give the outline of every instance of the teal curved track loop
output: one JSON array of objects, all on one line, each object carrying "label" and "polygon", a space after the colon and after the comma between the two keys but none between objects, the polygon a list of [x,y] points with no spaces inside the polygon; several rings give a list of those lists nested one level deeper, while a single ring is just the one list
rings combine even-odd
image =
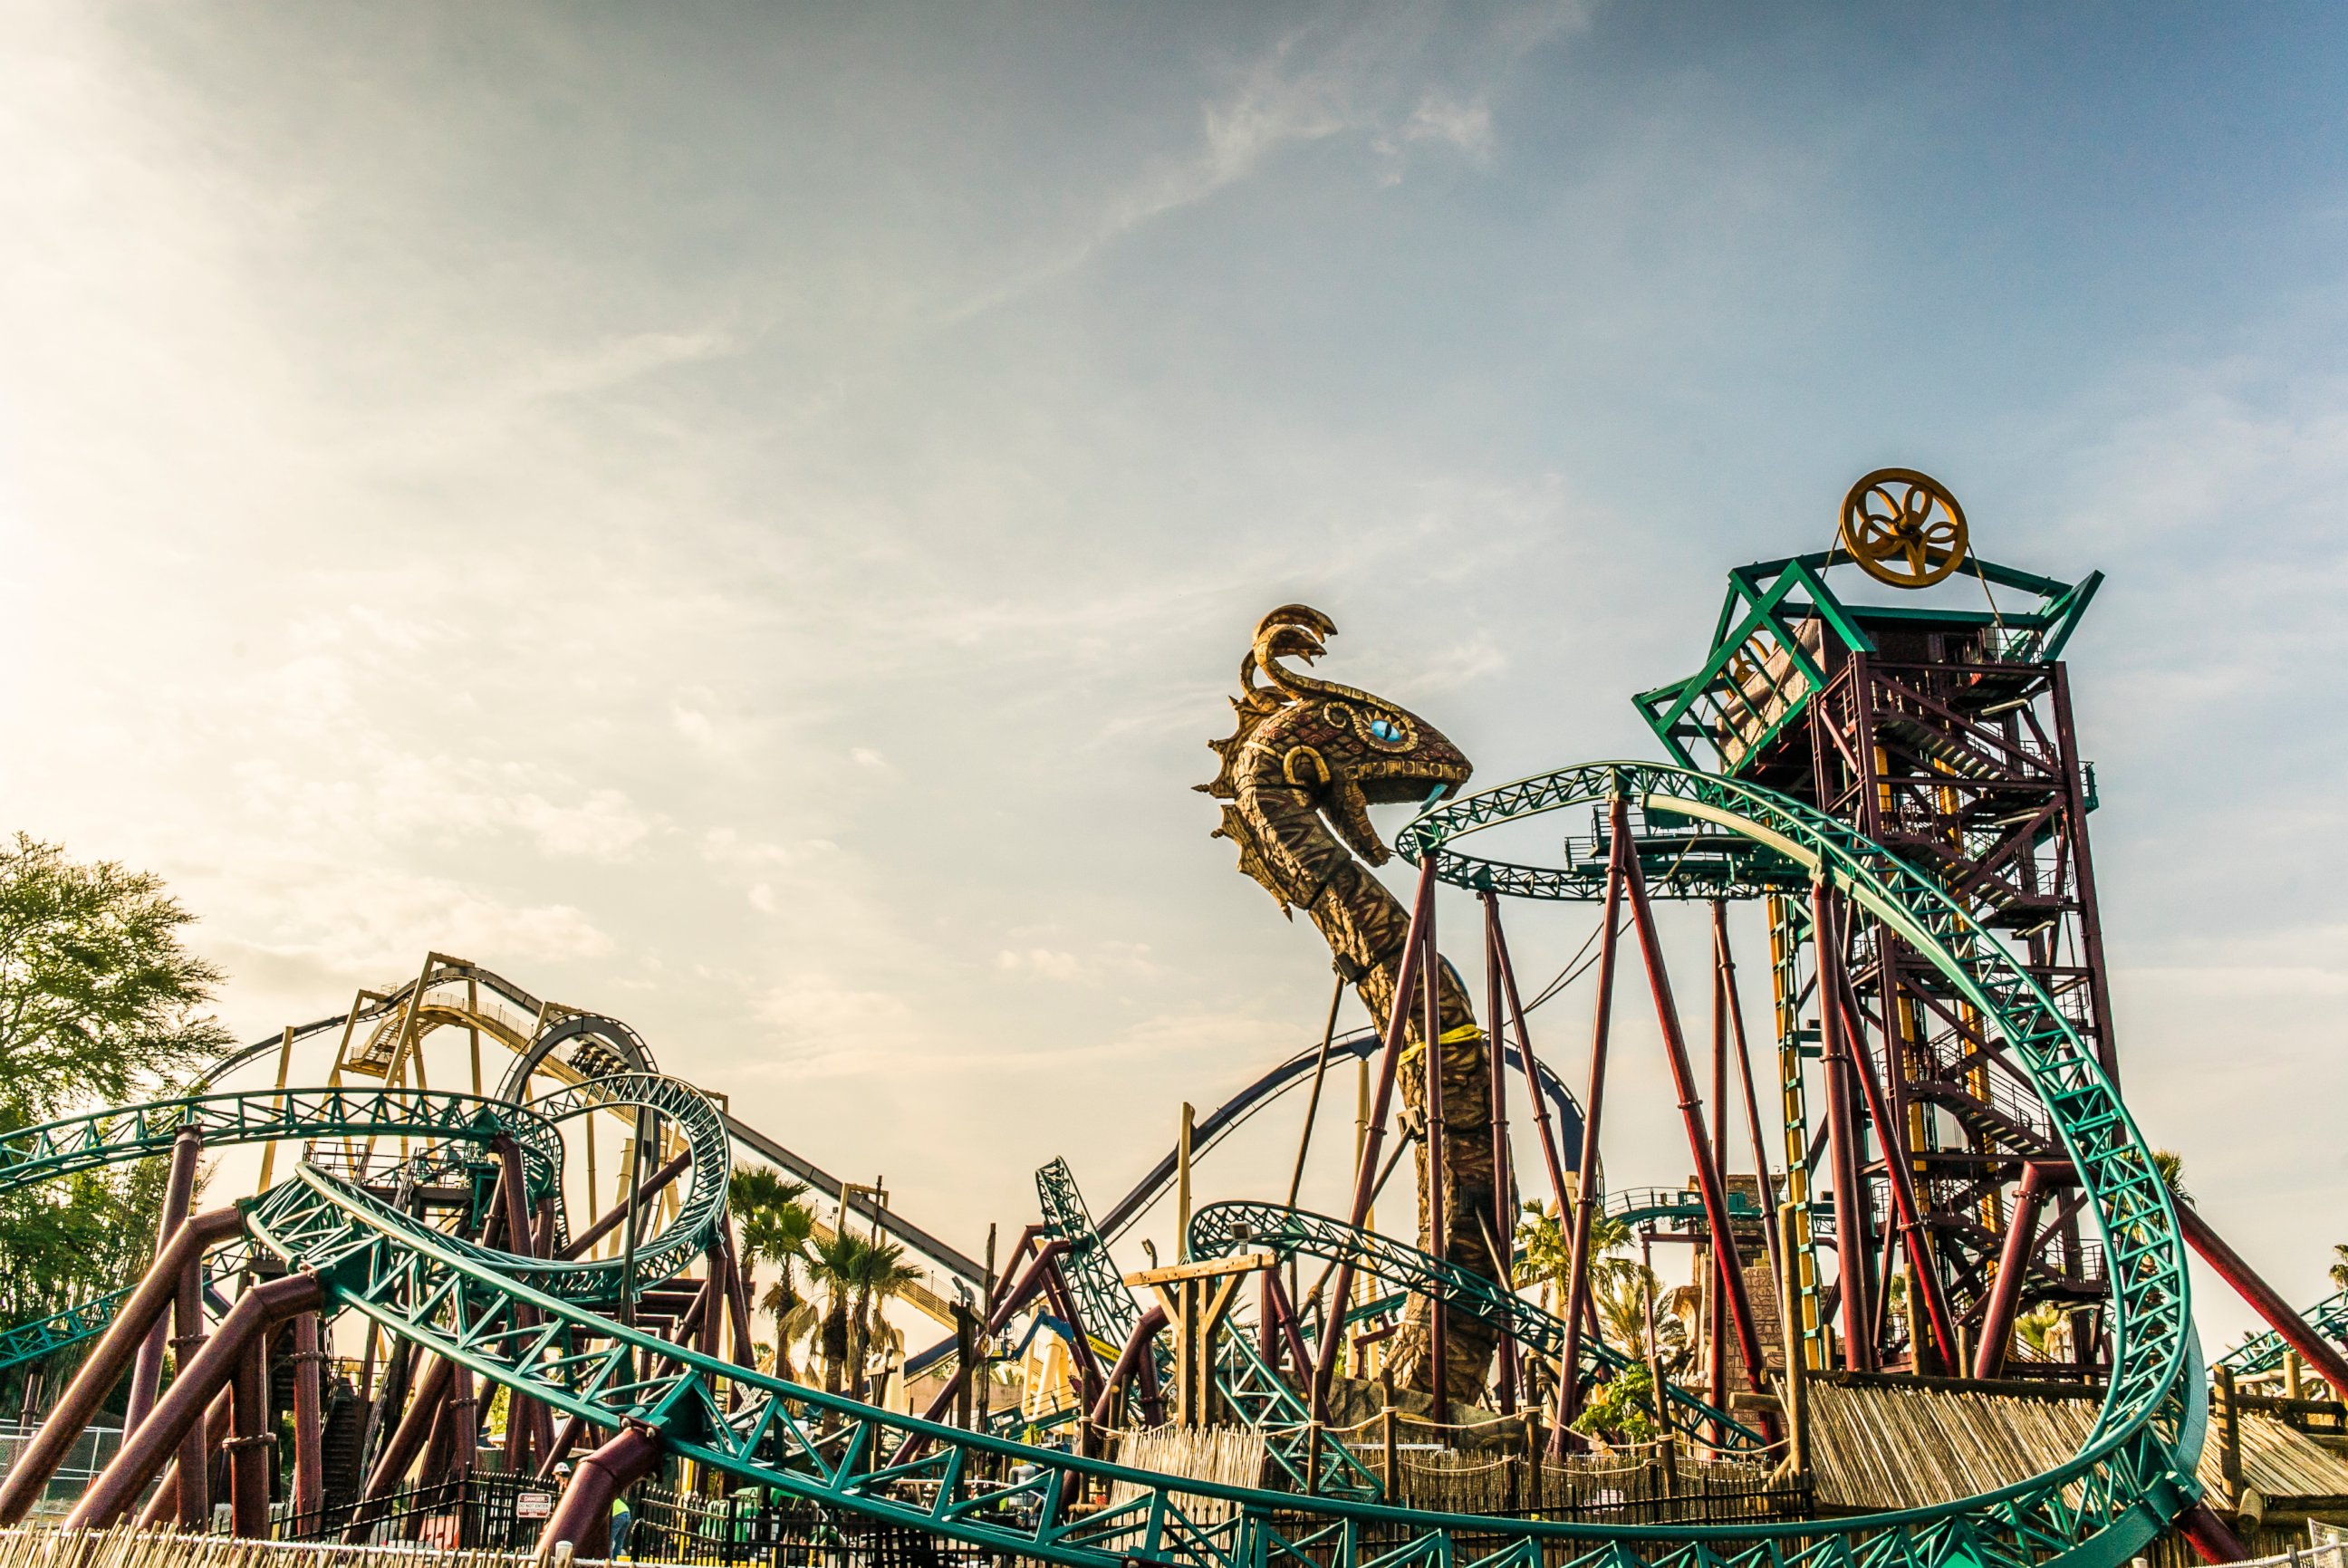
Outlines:
[{"label": "teal curved track loop", "polygon": [[[1401,1242],[1331,1217],[1267,1202],[1242,1201],[1212,1203],[1192,1214],[1189,1255],[1213,1259],[1250,1250],[1270,1250],[1284,1258],[1297,1253],[1333,1262],[1352,1261],[1365,1274],[1415,1295],[1439,1295],[1449,1309],[1462,1311],[1552,1359],[1563,1353],[1567,1324],[1500,1284]],[[1728,1448],[1756,1453],[1766,1448],[1766,1439],[1729,1415],[1672,1386],[1676,1427],[1712,1444],[1706,1429],[1715,1422],[1725,1433]],[[1589,1366],[1609,1374],[1631,1365],[1629,1358],[1591,1337],[1583,1342],[1581,1353]]]},{"label": "teal curved track loop", "polygon": [[[2205,1419],[2182,1231],[2146,1142],[2109,1080],[2059,1009],[2010,954],[1924,874],[1852,829],[1792,799],[1745,781],[1643,762],[1601,762],[1531,777],[1441,805],[1417,818],[1396,837],[1397,851],[1415,864],[1436,853],[1436,875],[1457,886],[1533,898],[1587,900],[1599,890],[1585,868],[1551,869],[1481,858],[1457,849],[1459,839],[1500,823],[1627,796],[1647,818],[1676,817],[1732,844],[1745,881],[1782,890],[1823,879],[1890,929],[1983,1015],[2044,1105],[2105,1236],[2112,1288],[2113,1377],[2096,1425],[2076,1457],[2032,1480],[1960,1506],[1986,1524],[1996,1515],[2019,1541],[2065,1539],[2065,1561],[2116,1561],[2199,1494],[2192,1478]],[[1672,895],[1670,860],[1650,869],[1642,867]],[[1708,870],[1694,896],[1710,897],[1719,874]]]}]

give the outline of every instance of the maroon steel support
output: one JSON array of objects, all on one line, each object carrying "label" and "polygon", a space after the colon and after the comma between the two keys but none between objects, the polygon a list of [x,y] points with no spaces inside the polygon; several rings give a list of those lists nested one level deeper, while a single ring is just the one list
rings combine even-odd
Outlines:
[{"label": "maroon steel support", "polygon": [[[191,1429],[182,1439],[179,1460],[182,1473],[189,1478],[178,1492],[179,1522],[184,1531],[209,1529],[211,1514],[212,1454],[218,1447],[201,1429]],[[172,1311],[174,1364],[183,1370],[205,1344],[204,1306],[205,1264],[200,1254],[186,1257],[175,1284]]]},{"label": "maroon steel support", "polygon": [[1876,1131],[1892,1196],[1902,1246],[1908,1260],[1912,1289],[1921,1295],[1940,1365],[1953,1371],[1960,1364],[1952,1314],[1930,1250],[1910,1162],[1901,1152],[1905,1142],[1864,1043],[1863,1027],[1855,998],[1847,985],[1838,999],[1846,1017],[1845,1040]]},{"label": "maroon steel support", "polygon": [[232,1379],[232,1435],[229,1441],[232,1533],[240,1538],[255,1539],[267,1536],[270,1484],[275,1439],[269,1422],[266,1351],[269,1334],[254,1333],[240,1346]]},{"label": "maroon steel support", "polygon": [[[1499,969],[1529,1099],[1532,1106],[1552,1195],[1561,1222],[1569,1204],[1560,1153],[1546,1096],[1542,1088],[1525,1015],[1504,935],[1499,925],[1497,896],[1488,890],[1481,894],[1487,909],[1489,945]],[[1502,1070],[1496,1057],[1493,1071]]]},{"label": "maroon steel support", "polygon": [[1145,1363],[1157,1336],[1165,1329],[1169,1320],[1162,1305],[1153,1305],[1143,1314],[1109,1373],[1102,1395],[1088,1413],[1088,1423],[1094,1431],[1107,1430],[1115,1425],[1118,1397],[1127,1380]]},{"label": "maroon steel support", "polygon": [[[1767,1373],[1747,1293],[1723,1185],[1710,1160],[1704,1119],[1653,915],[1635,854],[1624,854],[1627,893],[1685,1130],[1712,1237],[1715,1271],[1728,1303],[1730,1322],[1752,1387],[1767,1387]],[[1627,841],[1630,830],[1627,800],[1618,794],[1613,806],[1614,832],[1618,840]]]},{"label": "maroon steel support", "polygon": [[2187,1241],[2207,1264],[2332,1386],[2335,1398],[2348,1391],[2348,1362],[2339,1348],[2315,1332],[2208,1223],[2191,1205],[2178,1201],[2175,1204]]},{"label": "maroon steel support", "polygon": [[19,1523],[37,1500],[108,1395],[132,1365],[146,1336],[171,1300],[186,1264],[200,1266],[204,1250],[242,1231],[243,1218],[235,1208],[222,1208],[190,1217],[161,1250],[0,1486],[0,1523]]},{"label": "maroon steel support", "polygon": [[568,1414],[558,1429],[552,1444],[535,1472],[534,1479],[541,1481],[551,1480],[556,1468],[568,1459],[586,1428],[581,1418],[574,1414]]},{"label": "maroon steel support", "polygon": [[201,1349],[165,1392],[146,1423],[127,1436],[120,1449],[64,1522],[67,1529],[105,1528],[118,1522],[190,1430],[201,1429],[207,1407],[237,1371],[251,1344],[292,1315],[323,1305],[324,1289],[318,1278],[305,1271],[248,1288]]},{"label": "maroon steel support", "polygon": [[2204,1502],[2197,1501],[2178,1517],[2178,1527],[2205,1563],[2217,1564],[2246,1562],[2253,1553],[2227,1523]]},{"label": "maroon steel support", "polygon": [[608,1558],[613,1504],[624,1491],[653,1472],[662,1459],[661,1444],[649,1428],[632,1423],[580,1461],[541,1534],[538,1562],[551,1563],[558,1544],[570,1543],[577,1560]]},{"label": "maroon steel support", "polygon": [[1875,1371],[1878,1366],[1873,1335],[1868,1243],[1869,1208],[1862,1184],[1855,1110],[1850,1102],[1851,1046],[1845,1034],[1842,1010],[1836,1001],[1842,993],[1840,938],[1828,888],[1822,880],[1812,882],[1813,942],[1818,971],[1817,985],[1830,1153],[1835,1175],[1836,1247],[1846,1367],[1854,1371]]},{"label": "maroon steel support", "polygon": [[292,1503],[296,1515],[314,1514],[323,1504],[322,1355],[319,1315],[313,1312],[295,1318],[294,1325],[294,1444]]},{"label": "maroon steel support", "polygon": [[[174,1140],[155,1248],[159,1254],[189,1213],[202,1146],[201,1131],[192,1126],[182,1128]],[[140,1346],[127,1402],[124,1430],[135,1429],[150,1412],[160,1386],[160,1377],[169,1330],[160,1318]]]},{"label": "maroon steel support", "polygon": [[2003,1375],[2013,1322],[2036,1237],[2040,1210],[2053,1173],[2042,1161],[2026,1161],[2013,1206],[1995,1274],[1984,1311],[1972,1376],[1991,1380]]},{"label": "maroon steel support", "polygon": [[1097,1401],[1103,1392],[1105,1378],[1074,1295],[1054,1257],[1045,1264],[1044,1291],[1056,1314],[1071,1327],[1072,1341],[1068,1348],[1076,1371],[1080,1404],[1087,1406]]},{"label": "maroon steel support", "polygon": [[726,1276],[726,1302],[732,1352],[731,1358],[736,1366],[754,1368],[756,1364],[750,1305],[736,1239],[730,1216],[726,1220],[723,1230]]},{"label": "maroon steel support", "polygon": [[[137,1521],[139,1529],[150,1529],[175,1520],[180,1508],[179,1485],[181,1460],[176,1456],[163,1470],[162,1479]],[[214,1398],[209,1413],[195,1439],[201,1451],[208,1457],[228,1439],[232,1429],[232,1389],[224,1389]]]},{"label": "maroon steel support", "polygon": [[[495,1139],[491,1147],[501,1167],[493,1203],[501,1200],[507,1249],[524,1257],[537,1256],[527,1195],[527,1174],[520,1144],[509,1133]],[[507,1417],[507,1468],[514,1474],[527,1470],[530,1454],[551,1441],[551,1422],[545,1407],[535,1398],[510,1389]],[[526,1332],[540,1326],[537,1308],[518,1302],[513,1310],[516,1327]]]},{"label": "maroon steel support", "polygon": [[[1714,903],[1714,930],[1718,968],[1724,977],[1733,1046],[1739,1076],[1761,1209],[1765,1217],[1761,1228],[1775,1279],[1784,1277],[1776,1225],[1766,1217],[1775,1214],[1777,1200],[1767,1157],[1748,1041],[1735,979],[1735,968],[1727,934],[1725,903]],[[1727,1116],[1725,1107],[1720,1111],[1724,1126]]]},{"label": "maroon steel support", "polygon": [[345,1531],[345,1542],[363,1544],[375,1520],[383,1513],[389,1492],[396,1491],[434,1431],[441,1405],[445,1402],[453,1381],[454,1363],[436,1356],[417,1383],[407,1408],[362,1487],[359,1502]]},{"label": "maroon steel support", "polygon": [[[1498,954],[1498,921],[1497,903],[1487,890],[1486,955],[1488,1069],[1493,1178],[1491,1240],[1501,1251],[1493,1260],[1495,1277],[1506,1284],[1513,1282],[1514,1185],[1508,1122],[1503,1019],[1503,983]],[[1514,1335],[1503,1335],[1499,1346],[1498,1395],[1502,1415],[1513,1415],[1517,1409],[1518,1347]],[[1520,1042],[1520,1060],[1526,1057],[1526,1047]]]},{"label": "maroon steel support", "polygon": [[[1727,1137],[1728,976],[1722,967],[1718,923],[1725,905],[1715,900],[1715,935],[1712,970],[1712,1022],[1710,1162],[1725,1193],[1727,1182]],[[1726,1344],[1730,1327],[1726,1292],[1716,1287],[1707,1294],[1706,1362],[1708,1398],[1715,1409],[1727,1409],[1730,1382]],[[1725,1441],[1726,1434],[1715,1427],[1715,1442]]]},{"label": "maroon steel support", "polygon": [[1622,899],[1627,884],[1623,869],[1631,855],[1628,835],[1622,826],[1623,811],[1615,811],[1601,934],[1601,946],[1588,1092],[1583,1102],[1583,1127],[1568,1242],[1570,1262],[1552,1447],[1561,1453],[1566,1433],[1580,1409],[1580,1356],[1584,1320],[1591,1311],[1589,1238],[1594,1204]]},{"label": "maroon steel support", "polygon": [[[1266,1269],[1263,1273],[1268,1281],[1269,1302],[1282,1346],[1301,1377],[1310,1367],[1311,1361],[1303,1338],[1299,1317],[1276,1269]],[[1278,1371],[1280,1363],[1275,1357],[1270,1363]]]},{"label": "maroon steel support", "polygon": [[[1017,1267],[1020,1255],[1033,1244],[1036,1254],[1010,1289],[999,1295],[981,1334],[982,1340],[991,1338],[1043,1290],[1047,1275],[1054,1271],[1057,1257],[1068,1249],[1066,1239],[1038,1240],[1040,1233],[1032,1226],[1023,1235],[1011,1258],[1011,1267]],[[936,1422],[943,1416],[973,1368],[958,1365],[955,1375],[946,1382],[920,1416],[922,1421]],[[917,1433],[903,1444],[892,1463],[906,1463],[926,1447],[926,1440]]]},{"label": "maroon steel support", "polygon": [[[1448,1253],[1449,1223],[1447,1164],[1447,1126],[1443,1096],[1440,961],[1437,941],[1435,901],[1429,897],[1423,923],[1420,990],[1423,997],[1422,1036],[1425,1074],[1426,1182],[1425,1204],[1431,1251],[1439,1257]],[[1447,1423],[1449,1411],[1447,1307],[1441,1292],[1429,1292],[1431,1418],[1438,1426]],[[1437,856],[1430,851],[1426,858],[1431,866]]]},{"label": "maroon steel support", "polygon": [[638,1187],[633,1202],[623,1200],[561,1249],[560,1257],[568,1261],[583,1255],[592,1246],[625,1222],[631,1213],[641,1208],[674,1181],[691,1164],[690,1150],[678,1154],[651,1174]]},{"label": "maroon steel support", "polygon": [[[1365,1222],[1375,1189],[1379,1171],[1378,1161],[1396,1080],[1398,1062],[1421,970],[1421,934],[1432,915],[1437,855],[1430,851],[1423,862],[1382,1050],[1378,1081],[1357,1167],[1355,1188],[1348,1212],[1349,1223],[1357,1228]],[[1341,1332],[1325,1333],[1314,1367],[1311,1409],[1313,1420],[1326,1420],[1328,1390],[1343,1349]],[[1355,1270],[1349,1259],[1338,1264],[1324,1323],[1341,1322]]]}]

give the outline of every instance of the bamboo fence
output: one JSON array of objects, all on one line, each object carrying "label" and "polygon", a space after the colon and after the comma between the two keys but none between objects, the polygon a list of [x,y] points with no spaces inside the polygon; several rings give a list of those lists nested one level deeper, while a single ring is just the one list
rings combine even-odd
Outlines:
[{"label": "bamboo fence", "polygon": [[64,1531],[36,1526],[0,1527],[0,1568],[416,1568],[419,1558],[428,1558],[438,1568],[530,1568],[534,1559],[527,1555],[478,1551],[452,1551],[413,1545],[352,1546],[332,1543],[286,1542],[180,1533],[171,1530],[140,1529],[128,1524],[99,1531]]}]

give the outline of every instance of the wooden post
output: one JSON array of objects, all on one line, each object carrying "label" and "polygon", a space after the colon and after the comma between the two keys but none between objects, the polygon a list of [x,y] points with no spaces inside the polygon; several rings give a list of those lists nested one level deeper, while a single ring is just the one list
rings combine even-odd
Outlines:
[{"label": "wooden post", "polygon": [[1806,1349],[1799,1315],[1800,1277],[1799,1271],[1800,1216],[1798,1204],[1788,1201],[1778,1208],[1777,1218],[1782,1268],[1779,1278],[1780,1311],[1785,1365],[1781,1388],[1787,1434],[1787,1471],[1798,1482],[1808,1476]]},{"label": "wooden post", "polygon": [[2213,1424],[2219,1447],[2219,1468],[2223,1495],[2220,1503],[2227,1512],[2239,1512],[2242,1502],[2243,1483],[2239,1411],[2232,1368],[2221,1365],[2212,1368]]},{"label": "wooden post", "polygon": [[1403,1507],[1398,1491],[1397,1413],[1392,1402],[1391,1378],[1386,1383],[1386,1398],[1381,1411],[1383,1465],[1385,1500],[1390,1506]]},{"label": "wooden post", "polygon": [[2295,1352],[2287,1347],[2284,1352],[2283,1364],[2284,1394],[2287,1398],[2295,1400],[2303,1398],[2300,1358]]},{"label": "wooden post", "polygon": [[1177,1148],[1177,1196],[1176,1217],[1178,1230],[1174,1257],[1178,1263],[1189,1261],[1189,1234],[1192,1208],[1192,1150],[1195,1110],[1188,1101],[1180,1106]]}]

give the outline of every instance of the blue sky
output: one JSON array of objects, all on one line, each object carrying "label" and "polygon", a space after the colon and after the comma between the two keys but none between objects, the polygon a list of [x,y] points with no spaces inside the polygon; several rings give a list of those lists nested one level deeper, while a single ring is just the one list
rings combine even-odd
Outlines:
[{"label": "blue sky", "polygon": [[[1924,467],[1955,489],[1993,559],[2109,583],[2073,650],[2131,1100],[2156,1140],[2183,1150],[2209,1213],[2295,1297],[2316,1295],[2348,1164],[2318,1113],[2348,1092],[2348,816],[2342,808],[2348,378],[2343,378],[2343,18],[2312,7],[606,7],[23,5],[0,78],[11,222],[0,228],[0,516],[12,562],[0,646],[7,824],[164,872],[200,912],[238,1030],[256,1037],[450,950],[640,1025],[664,1056],[822,1161],[888,1175],[902,1206],[953,1235],[1025,1214],[1030,1170],[1062,1152],[1103,1202],[1166,1144],[1180,1098],[1209,1103],[1318,1027],[1323,954],[1231,869],[1195,783],[1254,618],[1300,598],[1339,621],[1332,674],[1409,702],[1463,744],[1484,780],[1652,747],[1625,699],[1698,658],[1728,565],[1823,545],[1849,480],[1886,462]],[[1628,1065],[1620,1160],[1643,1179],[1684,1174],[1653,1057]],[[1232,1191],[1282,1163],[1287,1130],[1229,1158]],[[1526,923],[1527,967],[1572,951],[1585,929]],[[2230,1338],[2242,1315],[2205,1294],[2205,1322]],[[1550,1025],[1570,1068],[1583,1017]]]}]

